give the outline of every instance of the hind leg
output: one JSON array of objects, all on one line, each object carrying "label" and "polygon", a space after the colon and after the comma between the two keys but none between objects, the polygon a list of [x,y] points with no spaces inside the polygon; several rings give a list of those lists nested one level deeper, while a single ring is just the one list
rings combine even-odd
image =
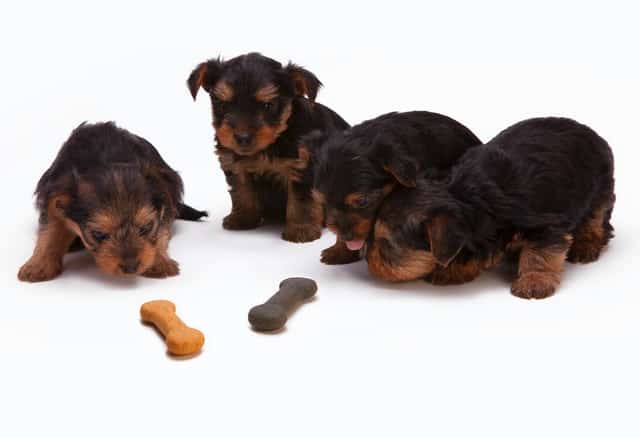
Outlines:
[{"label": "hind leg", "polygon": [[597,260],[603,248],[605,247],[612,236],[613,229],[609,222],[612,210],[612,204],[608,203],[593,210],[578,228],[573,232],[573,243],[567,255],[567,261],[574,263],[588,263]]}]

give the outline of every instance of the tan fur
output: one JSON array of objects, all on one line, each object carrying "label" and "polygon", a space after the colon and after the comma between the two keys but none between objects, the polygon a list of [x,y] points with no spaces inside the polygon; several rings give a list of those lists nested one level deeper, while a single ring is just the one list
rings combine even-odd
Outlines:
[{"label": "tan fur", "polygon": [[275,126],[270,126],[263,122],[255,133],[255,138],[253,148],[248,151],[239,147],[235,139],[235,132],[243,131],[243,127],[232,128],[225,120],[219,121],[214,118],[213,124],[218,142],[226,148],[231,150],[237,154],[246,157],[250,157],[254,156],[267,148],[276,141],[280,134],[286,130],[288,126],[287,123],[291,115],[292,109],[292,105],[288,103],[281,114],[278,124]]},{"label": "tan fur", "polygon": [[290,181],[288,189],[288,194],[286,210],[286,222],[283,239],[294,242],[306,242],[314,240],[320,237],[322,232],[323,216],[323,206],[314,199],[299,200]]},{"label": "tan fur", "polygon": [[366,195],[362,193],[349,193],[345,198],[343,202],[346,205],[353,208],[357,208],[358,204],[362,199],[366,197]]},{"label": "tan fur", "polygon": [[262,87],[256,91],[255,96],[256,100],[263,102],[269,102],[278,97],[278,87],[272,84],[267,85]]},{"label": "tan fur", "polygon": [[232,87],[227,82],[221,81],[215,85],[212,91],[215,97],[221,101],[228,102],[232,100],[234,96],[234,91]]},{"label": "tan fur", "polygon": [[522,244],[522,249],[519,256],[518,273],[518,278],[513,282],[511,290],[514,295],[523,298],[545,298],[552,295],[559,284],[567,251],[571,243],[571,236],[566,235],[563,243],[549,247],[542,248],[538,248],[525,240]]},{"label": "tan fur", "polygon": [[146,277],[157,278],[163,278],[178,275],[179,273],[179,266],[177,262],[169,257],[168,252],[168,245],[170,238],[170,226],[163,226],[158,230],[158,234],[153,264],[141,274]]},{"label": "tan fur", "polygon": [[264,124],[255,132],[255,142],[254,153],[265,149],[276,141],[279,135],[287,129],[288,125],[288,121],[292,112],[292,106],[289,102],[282,112],[278,123],[275,127],[265,124]]},{"label": "tan fur", "polygon": [[367,250],[366,256],[369,270],[375,277],[392,282],[410,281],[424,277],[434,269],[436,262],[430,252],[415,250],[406,250],[403,252],[402,259],[395,263],[391,264],[381,255],[379,246],[375,241]]},{"label": "tan fur", "polygon": [[223,227],[232,230],[250,229],[259,226],[262,222],[262,209],[255,191],[252,179],[242,175],[242,177],[238,177],[237,181],[229,191],[232,201],[232,212],[223,219]]},{"label": "tan fur", "polygon": [[315,201],[319,204],[324,205],[326,202],[325,196],[322,193],[315,189],[313,189],[311,193]]},{"label": "tan fur", "polygon": [[337,237],[336,243],[332,246],[323,250],[321,254],[321,261],[326,264],[334,265],[341,264],[347,264],[355,262],[361,259],[360,251],[353,251],[347,248],[345,243],[338,238]]},{"label": "tan fur", "polygon": [[63,266],[63,257],[68,250],[76,235],[65,226],[63,222],[57,218],[50,218],[49,222],[41,226],[38,236],[35,248],[31,257],[19,270],[18,277],[21,281],[36,282],[49,280],[56,277],[62,272]]},{"label": "tan fur", "polygon": [[567,256],[568,260],[573,263],[588,263],[597,260],[602,250],[606,245],[608,240],[607,236],[607,232],[604,227],[605,217],[608,210],[611,209],[611,204],[607,204],[594,210],[589,217],[573,234],[574,239]]},{"label": "tan fur", "polygon": [[414,280],[425,276],[433,271],[437,265],[436,260],[430,252],[420,250],[402,249],[400,258],[391,262],[388,257],[385,257],[381,251],[380,244],[380,240],[384,239],[389,242],[393,241],[392,234],[386,225],[380,220],[376,222],[374,233],[374,241],[367,249],[366,257],[369,270],[375,277],[385,280],[395,282]]},{"label": "tan fur", "polygon": [[460,262],[454,259],[446,268],[439,265],[435,267],[433,272],[427,277],[432,284],[441,285],[452,285],[461,284],[472,281],[484,270],[489,269],[501,263],[502,257],[500,253],[486,259],[472,259],[465,262]]}]

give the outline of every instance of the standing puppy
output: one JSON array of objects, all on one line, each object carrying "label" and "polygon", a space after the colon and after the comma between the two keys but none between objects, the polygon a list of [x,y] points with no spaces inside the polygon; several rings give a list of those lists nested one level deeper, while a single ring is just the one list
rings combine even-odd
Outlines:
[{"label": "standing puppy", "polygon": [[315,161],[315,194],[326,206],[326,222],[329,229],[338,235],[336,245],[322,251],[322,262],[329,264],[341,264],[353,262],[360,259],[360,251],[371,231],[379,208],[386,196],[396,187],[415,187],[418,174],[427,171],[435,175],[447,170],[471,147],[482,143],[467,127],[444,115],[423,111],[386,114],[362,123],[343,133],[339,133],[328,137],[313,134],[302,143],[311,149],[310,154]]},{"label": "standing puppy", "polygon": [[348,128],[348,124],[333,111],[314,101],[321,83],[313,73],[294,64],[283,65],[255,52],[225,61],[218,59],[210,60],[197,66],[188,79],[188,85],[194,100],[201,87],[210,94],[216,140],[216,152],[230,188],[232,211],[223,221],[223,227],[230,230],[252,229],[261,225],[265,219],[286,219],[283,239],[295,242],[308,242],[320,237],[323,224],[323,208],[311,197],[312,179],[308,165],[308,155],[298,152],[300,137],[313,130],[331,132]]},{"label": "standing puppy", "polygon": [[374,240],[367,254],[370,271],[378,277],[394,281],[402,281],[425,277],[435,284],[455,284],[472,281],[482,270],[498,264],[504,255],[514,256],[518,263],[518,274],[510,289],[514,295],[524,298],[544,298],[552,295],[558,285],[565,259],[576,264],[595,261],[612,236],[611,215],[614,203],[614,165],[612,153],[607,143],[591,129],[572,120],[563,118],[537,118],[521,122],[505,130],[487,144],[468,151],[452,169],[448,178],[443,181],[422,180],[414,191],[397,191],[383,206],[375,227]]},{"label": "standing puppy", "polygon": [[157,151],[148,141],[110,123],[81,124],[63,145],[51,167],[43,175],[36,187],[37,207],[40,213],[40,226],[37,242],[32,257],[19,269],[18,278],[23,281],[35,282],[49,280],[62,273],[63,257],[77,239],[91,252],[100,268],[105,272],[116,275],[138,274],[159,278],[178,275],[178,265],[167,253],[172,223],[175,218],[197,220],[207,214],[182,204],[183,185],[180,176],[165,163]]}]

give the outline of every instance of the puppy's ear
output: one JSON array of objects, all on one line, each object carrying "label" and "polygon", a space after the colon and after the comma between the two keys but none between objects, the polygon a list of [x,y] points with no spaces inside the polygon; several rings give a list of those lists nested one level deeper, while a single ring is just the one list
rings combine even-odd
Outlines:
[{"label": "puppy's ear", "polygon": [[188,87],[193,98],[195,100],[200,87],[204,88],[208,93],[219,78],[221,73],[223,64],[222,60],[219,57],[218,59],[214,59],[201,63],[193,70],[188,79],[187,82]]},{"label": "puppy's ear", "polygon": [[418,168],[418,164],[416,160],[408,155],[399,151],[397,147],[393,147],[388,143],[382,143],[377,146],[374,152],[374,156],[379,165],[381,165],[385,171],[395,178],[397,182],[406,187],[415,187],[417,183]]},{"label": "puppy's ear", "polygon": [[427,237],[430,243],[431,251],[438,264],[446,267],[457,255],[461,250],[466,240],[466,236],[463,228],[456,219],[449,215],[445,214],[438,214],[426,225]]},{"label": "puppy's ear", "polygon": [[314,130],[301,138],[298,146],[298,150],[304,149],[308,155],[312,154],[319,149],[326,140],[327,140],[328,136],[325,131],[318,130]]},{"label": "puppy's ear", "polygon": [[316,98],[319,89],[322,85],[319,79],[311,72],[297,65],[290,62],[285,68],[285,72],[289,75],[293,83],[295,93],[299,96],[307,96],[310,101],[314,102]]}]

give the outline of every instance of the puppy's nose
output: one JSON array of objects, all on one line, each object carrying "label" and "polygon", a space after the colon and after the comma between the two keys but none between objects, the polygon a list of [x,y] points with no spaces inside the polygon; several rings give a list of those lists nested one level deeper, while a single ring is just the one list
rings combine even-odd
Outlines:
[{"label": "puppy's nose", "polygon": [[246,146],[250,144],[252,137],[250,133],[242,132],[244,133],[235,133],[234,136],[236,141],[238,145],[242,146]]},{"label": "puppy's nose", "polygon": [[120,267],[120,268],[123,273],[128,274],[132,274],[136,272],[140,264],[138,260],[126,260],[118,266]]}]

